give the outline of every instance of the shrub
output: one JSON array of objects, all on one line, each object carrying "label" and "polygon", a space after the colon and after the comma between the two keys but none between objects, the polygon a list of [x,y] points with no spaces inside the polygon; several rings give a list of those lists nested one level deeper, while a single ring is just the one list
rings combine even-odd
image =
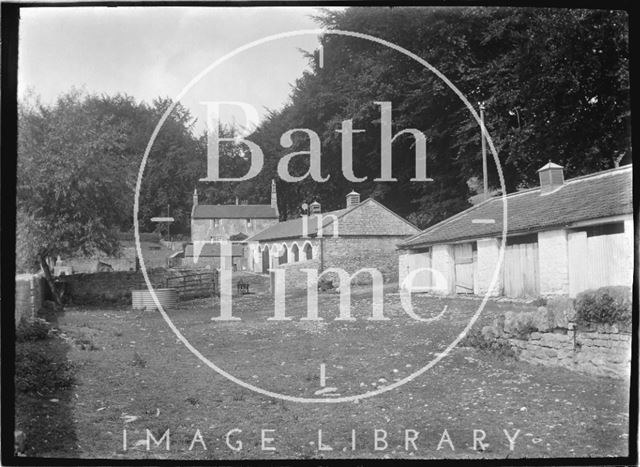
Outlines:
[{"label": "shrub", "polygon": [[533,306],[538,307],[543,306],[547,306],[547,298],[543,297],[537,297],[532,303]]},{"label": "shrub", "polygon": [[74,382],[74,367],[66,358],[66,345],[58,339],[50,339],[45,341],[32,342],[24,342],[16,344],[15,376],[16,390],[23,392],[29,392],[50,393],[71,387]]},{"label": "shrub", "polygon": [[38,341],[47,339],[51,328],[50,324],[46,321],[40,318],[36,318],[30,319],[22,318],[16,328],[16,341],[19,342]]},{"label": "shrub", "polygon": [[516,354],[512,346],[506,340],[498,338],[492,338],[488,336],[488,332],[483,334],[479,329],[472,329],[461,342],[461,346],[472,347],[479,350],[493,354],[500,358],[515,358]]},{"label": "shrub", "polygon": [[577,322],[582,325],[597,324],[629,324],[631,321],[631,288],[624,286],[609,286],[593,290],[589,290],[582,292],[575,299],[576,317]]}]

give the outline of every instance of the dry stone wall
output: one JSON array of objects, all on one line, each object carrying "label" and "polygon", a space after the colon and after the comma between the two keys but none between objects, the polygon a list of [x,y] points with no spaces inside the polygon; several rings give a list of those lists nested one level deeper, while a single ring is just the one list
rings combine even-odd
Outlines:
[{"label": "dry stone wall", "polygon": [[622,329],[615,325],[600,324],[582,328],[578,328],[575,324],[576,314],[573,300],[565,296],[550,297],[547,305],[538,307],[537,311],[516,313],[508,312],[501,317],[495,319],[493,325],[482,328],[482,335],[486,340],[497,339],[509,342],[520,360],[548,366],[560,366],[576,371],[602,376],[618,378],[629,378],[631,366],[631,334],[629,329]]}]

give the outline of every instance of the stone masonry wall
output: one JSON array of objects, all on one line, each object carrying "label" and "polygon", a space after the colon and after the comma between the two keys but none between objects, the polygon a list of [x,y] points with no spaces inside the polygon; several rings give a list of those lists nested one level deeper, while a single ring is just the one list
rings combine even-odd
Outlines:
[{"label": "stone masonry wall", "polygon": [[[351,275],[362,268],[374,268],[380,271],[385,282],[398,282],[398,254],[395,246],[407,237],[401,236],[346,236],[337,238],[323,238],[324,250],[323,258],[324,268],[342,268]],[[370,275],[361,273],[354,282],[361,284],[371,283]]]},{"label": "stone masonry wall", "polygon": [[631,334],[629,329],[622,329],[616,325],[592,324],[588,327],[577,328],[575,324],[576,315],[573,300],[565,296],[555,296],[549,298],[546,306],[540,306],[536,311],[515,313],[510,311],[495,319],[493,325],[483,327],[481,333],[486,341],[495,339],[508,342],[516,352],[518,359],[531,363],[552,366],[558,366],[595,375],[622,378],[629,378],[631,367]]},{"label": "stone masonry wall", "polygon": [[573,370],[603,376],[622,378],[629,377],[631,368],[631,334],[614,331],[609,328],[609,332],[587,331],[576,331],[570,330],[566,334],[550,332],[544,333],[532,332],[528,340],[510,338],[510,342],[519,352],[519,359],[532,363],[553,366],[561,366]]},{"label": "stone masonry wall", "polygon": [[36,317],[43,304],[45,287],[45,280],[40,274],[21,274],[16,276],[15,305],[15,323],[17,324],[21,318],[29,319]]},{"label": "stone masonry wall", "polygon": [[[138,289],[147,289],[142,272],[128,271],[108,272],[66,275],[61,280],[64,284],[65,298],[75,305],[96,305],[104,303],[131,303],[131,290]],[[164,287],[163,283],[170,273],[163,269],[148,270],[150,282],[155,286]]]}]

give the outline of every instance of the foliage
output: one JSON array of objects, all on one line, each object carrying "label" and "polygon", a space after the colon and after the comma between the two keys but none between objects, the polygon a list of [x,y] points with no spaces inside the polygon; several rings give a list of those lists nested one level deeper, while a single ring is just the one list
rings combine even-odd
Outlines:
[{"label": "foliage", "polygon": [[59,338],[52,338],[42,341],[33,341],[21,342],[16,345],[15,376],[16,387],[17,391],[28,393],[32,392],[51,393],[71,387],[74,383],[75,368],[66,358],[66,345]]},{"label": "foliage", "polygon": [[[566,167],[568,177],[594,172],[630,160],[630,134],[627,17],[621,11],[533,8],[350,8],[339,11],[327,11],[316,19],[326,28],[363,32],[399,45],[427,60],[456,85],[474,106],[479,101],[486,102],[486,124],[498,152],[508,192],[538,184],[536,171],[551,158]],[[279,135],[291,128],[312,128],[320,137],[322,145],[322,173],[331,177],[325,184],[308,179],[296,184],[279,182],[280,210],[287,216],[296,216],[301,202],[319,198],[325,210],[344,207],[344,195],[353,188],[365,197],[373,196],[423,228],[468,207],[467,199],[477,189],[466,182],[482,176],[479,126],[462,102],[442,81],[418,63],[382,45],[354,37],[327,35],[323,36],[324,67],[317,67],[317,52],[307,54],[311,67],[295,82],[290,101],[281,111],[271,113],[251,138],[265,150],[265,170],[255,183],[264,188],[276,172],[277,160],[295,150],[308,150],[307,137],[294,138],[294,146],[285,150],[278,145]],[[393,174],[399,182],[374,182],[380,171],[380,110],[374,101],[392,101],[394,133],[405,128],[417,128],[427,135],[427,172],[435,181],[427,183],[407,183],[415,171],[413,138],[403,136],[393,143]],[[353,128],[367,130],[354,135],[354,174],[368,180],[353,184],[341,174],[340,123],[353,118]],[[499,177],[492,157],[489,157],[489,185],[499,188]],[[303,174],[309,166],[302,157],[292,162],[294,174]]]},{"label": "foliage", "polygon": [[608,286],[594,290],[590,290],[579,293],[575,302],[577,322],[582,325],[597,324],[629,324],[632,319],[631,294],[631,288],[624,286]]},{"label": "foliage", "polygon": [[51,327],[47,321],[39,318],[30,319],[22,318],[16,327],[16,342],[35,341],[40,341],[48,338]]},{"label": "foliage", "polygon": [[508,342],[507,340],[495,337],[489,337],[484,335],[479,329],[475,328],[469,331],[469,332],[461,342],[460,345],[463,346],[475,348],[481,351],[493,354],[500,358],[515,358],[516,354],[512,346]]},{"label": "foliage", "polygon": [[547,306],[548,300],[544,297],[539,297],[535,299],[531,304],[536,307],[545,306]]}]

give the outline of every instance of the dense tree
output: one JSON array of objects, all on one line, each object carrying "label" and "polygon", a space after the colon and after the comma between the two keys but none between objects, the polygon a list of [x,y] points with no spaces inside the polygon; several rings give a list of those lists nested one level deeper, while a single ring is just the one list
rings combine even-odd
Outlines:
[{"label": "dense tree", "polygon": [[[616,163],[630,159],[627,17],[624,12],[515,8],[351,8],[340,11],[327,11],[317,19],[328,28],[361,32],[388,40],[420,55],[450,79],[476,107],[479,101],[486,102],[486,123],[499,154],[507,192],[536,184],[536,170],[550,159],[565,166],[568,177],[613,167]],[[328,34],[323,37],[324,67],[318,68],[316,54],[308,54],[311,69],[296,81],[289,104],[280,112],[272,113],[251,138],[265,149],[267,159],[260,185],[275,175],[276,161],[293,150],[308,149],[308,142],[301,137],[291,149],[278,147],[279,135],[290,128],[310,128],[321,137],[323,174],[332,176],[328,182],[279,183],[287,195],[283,212],[295,214],[301,201],[319,198],[328,209],[343,206],[343,194],[354,188],[366,196],[376,197],[423,228],[467,207],[468,180],[482,175],[479,126],[458,97],[437,77],[416,62],[387,47],[357,38]],[[380,172],[379,107],[373,101],[391,101],[393,106],[393,132],[414,127],[427,134],[428,172],[435,182],[407,183],[415,171],[413,140],[405,136],[394,142],[393,171],[398,183],[373,182]],[[340,135],[336,131],[344,119],[353,119],[354,127],[367,131],[354,136],[355,175],[369,177],[365,182],[351,183],[341,175]],[[495,165],[489,156],[489,183],[494,187],[500,186]],[[294,168],[301,174],[308,168],[300,158]]]}]

